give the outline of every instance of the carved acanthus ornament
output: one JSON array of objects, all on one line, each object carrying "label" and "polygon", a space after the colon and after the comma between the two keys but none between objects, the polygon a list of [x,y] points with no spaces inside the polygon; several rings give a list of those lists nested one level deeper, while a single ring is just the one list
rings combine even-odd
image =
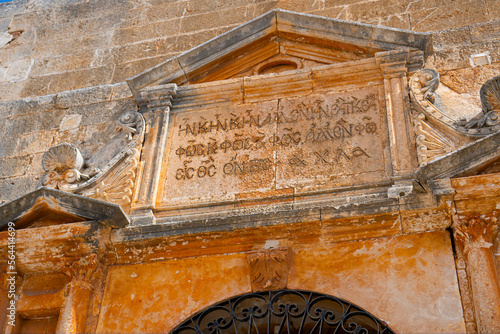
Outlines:
[{"label": "carved acanthus ornament", "polygon": [[464,253],[466,253],[473,248],[489,248],[493,247],[493,242],[498,232],[498,218],[494,215],[490,217],[483,217],[476,215],[469,218],[468,220],[457,225],[455,229],[456,237],[457,241],[464,247]]},{"label": "carved acanthus ornament", "polygon": [[434,129],[426,120],[425,114],[421,113],[415,117],[415,122],[414,130],[415,128],[417,150],[418,160],[420,165],[424,164],[435,158],[439,157],[451,152],[456,149],[455,143]]},{"label": "carved acanthus ornament", "polygon": [[62,266],[61,270],[65,275],[69,277],[70,282],[85,282],[82,284],[87,284],[89,288],[93,287],[92,283],[99,279],[100,275],[102,275],[102,269],[100,264],[98,258],[97,254],[91,253],[68,265]]},{"label": "carved acanthus ornament", "polygon": [[128,111],[120,116],[118,123],[120,127],[120,133],[108,142],[96,155],[100,154],[105,157],[109,145],[111,152],[116,145],[121,149],[118,153],[111,157],[106,164],[90,164],[90,159],[99,160],[94,157],[84,160],[78,148],[73,145],[66,143],[52,147],[44,155],[42,159],[43,168],[46,172],[41,181],[41,185],[83,195],[121,205],[127,205],[131,203],[135,184],[141,145],[144,137],[145,122],[143,116],[137,111]]},{"label": "carved acanthus ornament", "polygon": [[252,289],[254,291],[283,289],[287,286],[288,278],[290,251],[289,249],[269,249],[267,250],[254,252],[248,254],[247,258],[250,270],[250,277]]}]

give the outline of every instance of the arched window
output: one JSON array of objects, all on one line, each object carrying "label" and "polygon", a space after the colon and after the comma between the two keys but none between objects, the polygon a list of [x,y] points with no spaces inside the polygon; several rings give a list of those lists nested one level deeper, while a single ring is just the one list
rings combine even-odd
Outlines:
[{"label": "arched window", "polygon": [[318,334],[333,333],[337,334],[350,333],[382,333],[386,334],[394,333],[385,323],[361,308],[342,299],[315,292],[296,290],[279,290],[251,293],[231,298],[209,307],[186,320],[170,333],[175,334],[252,334]]}]

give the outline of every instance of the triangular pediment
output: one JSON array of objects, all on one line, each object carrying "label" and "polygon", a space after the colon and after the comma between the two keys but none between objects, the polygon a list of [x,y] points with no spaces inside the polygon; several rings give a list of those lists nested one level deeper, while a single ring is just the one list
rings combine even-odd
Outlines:
[{"label": "triangular pediment", "polygon": [[431,35],[338,20],[276,9],[233,29],[211,40],[166,61],[132,78],[126,80],[134,94],[149,86],[168,83],[175,83],[179,85],[209,82],[247,76],[277,72],[357,60],[373,57],[376,52],[398,50],[421,50],[428,54],[431,48]]}]

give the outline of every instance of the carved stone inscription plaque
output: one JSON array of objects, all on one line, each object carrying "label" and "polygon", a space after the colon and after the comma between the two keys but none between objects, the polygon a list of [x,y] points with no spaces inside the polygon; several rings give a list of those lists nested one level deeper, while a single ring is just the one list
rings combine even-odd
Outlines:
[{"label": "carved stone inscription plaque", "polygon": [[339,94],[320,94],[248,104],[243,104],[197,111],[172,112],[164,169],[164,181],[161,207],[186,206],[203,203],[230,201],[241,197],[248,198],[291,188],[296,192],[314,190],[326,190],[341,186],[370,182],[385,175],[385,145],[387,137],[380,106],[377,87]]}]

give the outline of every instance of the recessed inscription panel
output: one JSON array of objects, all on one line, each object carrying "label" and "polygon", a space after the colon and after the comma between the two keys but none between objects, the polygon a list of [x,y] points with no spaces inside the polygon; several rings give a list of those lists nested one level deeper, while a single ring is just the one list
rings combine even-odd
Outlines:
[{"label": "recessed inscription panel", "polygon": [[277,152],[277,187],[292,187],[305,190],[310,190],[365,183],[378,174],[383,174],[385,167],[384,157],[385,137],[382,128],[380,106],[376,88],[340,94],[313,95],[280,101],[279,112],[282,116],[282,120],[278,125],[277,138],[280,138],[281,147]]},{"label": "recessed inscription panel", "polygon": [[167,148],[168,160],[166,179],[163,194],[164,205],[179,205],[200,204],[200,202],[218,202],[234,199],[238,193],[272,190],[275,183],[275,159],[274,148],[270,139],[277,131],[275,116],[279,101],[271,101],[264,103],[232,106],[193,112],[173,113]]},{"label": "recessed inscription panel", "polygon": [[175,112],[175,104],[172,112],[165,154],[163,174],[164,179],[160,207],[169,208],[204,205],[231,201],[238,198],[251,198],[287,190],[295,189],[296,193],[327,190],[340,186],[346,186],[379,181],[386,173],[386,144],[387,140],[384,113],[380,106],[377,86],[365,89],[338,94],[320,94],[263,102],[227,106],[223,108]]}]

